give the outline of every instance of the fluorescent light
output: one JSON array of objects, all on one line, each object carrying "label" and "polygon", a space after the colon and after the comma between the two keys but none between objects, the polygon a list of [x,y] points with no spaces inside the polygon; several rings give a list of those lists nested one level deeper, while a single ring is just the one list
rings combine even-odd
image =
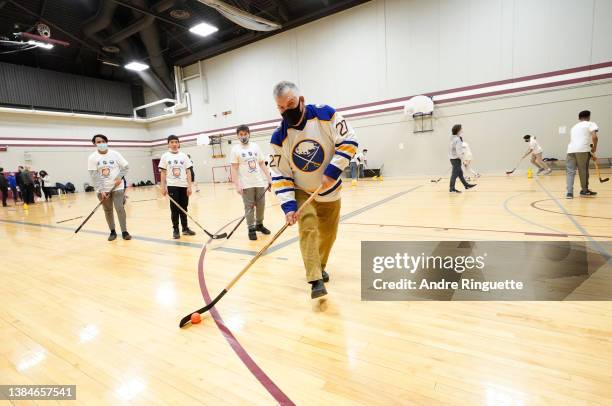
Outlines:
[{"label": "fluorescent light", "polygon": [[149,68],[149,66],[145,64],[139,62],[133,61],[124,66],[126,69],[141,72],[139,71],[143,71]]},{"label": "fluorescent light", "polygon": [[210,35],[218,31],[218,28],[207,23],[202,22],[202,23],[196,25],[190,28],[189,31],[200,36],[205,37]]},{"label": "fluorescent light", "polygon": [[53,44],[40,42],[41,41],[30,40],[29,39],[28,44],[36,46],[40,48],[48,49],[52,49],[54,46]]}]

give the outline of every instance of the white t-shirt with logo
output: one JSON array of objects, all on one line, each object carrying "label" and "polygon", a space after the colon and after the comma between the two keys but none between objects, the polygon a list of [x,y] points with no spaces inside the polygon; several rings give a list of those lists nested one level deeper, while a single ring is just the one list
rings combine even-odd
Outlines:
[{"label": "white t-shirt with logo", "polygon": [[600,130],[599,129],[596,123],[588,121],[580,121],[571,128],[570,138],[570,142],[567,149],[567,153],[591,152],[591,147],[592,139],[591,132]]},{"label": "white t-shirt with logo", "polygon": [[186,154],[182,152],[173,153],[169,151],[161,156],[158,168],[166,170],[166,180],[167,186],[180,187],[188,188],[187,173],[188,169],[194,165]]},{"label": "white t-shirt with logo", "polygon": [[[109,192],[114,187],[114,183],[120,173],[121,169],[128,166],[127,160],[118,152],[111,149],[108,149],[106,153],[102,154],[97,150],[88,157],[88,170],[92,171],[93,170],[97,171],[102,182],[102,186],[99,192]],[[124,188],[123,180],[114,190],[123,190]]]},{"label": "white t-shirt with logo", "polygon": [[247,144],[238,144],[233,147],[230,154],[230,162],[233,164],[239,164],[239,179],[243,189],[258,187],[267,187],[268,183],[267,179],[259,164],[264,158],[259,147],[256,143],[250,142]]},{"label": "white t-shirt with logo", "polygon": [[532,154],[538,154],[543,152],[543,150],[535,138],[536,137],[531,137],[529,142],[529,146],[531,150]]}]

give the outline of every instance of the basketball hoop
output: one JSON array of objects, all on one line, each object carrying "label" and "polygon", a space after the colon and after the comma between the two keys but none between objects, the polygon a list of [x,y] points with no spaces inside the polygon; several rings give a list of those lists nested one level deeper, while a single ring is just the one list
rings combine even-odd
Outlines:
[{"label": "basketball hoop", "polygon": [[434,103],[431,97],[422,95],[418,95],[411,98],[404,107],[404,114],[411,116],[414,120],[414,133],[431,132],[433,131],[433,121]]}]

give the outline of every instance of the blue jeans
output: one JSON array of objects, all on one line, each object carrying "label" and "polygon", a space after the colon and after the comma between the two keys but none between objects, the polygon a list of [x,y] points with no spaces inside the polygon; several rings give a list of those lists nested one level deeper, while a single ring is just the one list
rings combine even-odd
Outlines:
[{"label": "blue jeans", "polygon": [[356,179],[357,179],[358,170],[358,166],[356,162],[350,162],[350,166],[351,178],[355,180]]}]

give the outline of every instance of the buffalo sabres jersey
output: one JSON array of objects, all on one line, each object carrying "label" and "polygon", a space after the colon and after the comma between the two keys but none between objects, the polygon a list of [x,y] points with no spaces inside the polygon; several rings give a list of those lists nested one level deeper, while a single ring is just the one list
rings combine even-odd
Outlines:
[{"label": "buffalo sabres jersey", "polygon": [[280,201],[282,209],[286,213],[297,210],[297,204],[295,198],[295,188],[311,193],[319,187],[323,174],[337,181],[329,188],[320,192],[314,199],[321,202],[334,201],[339,199],[342,180],[340,176],[356,152],[358,145],[354,130],[339,113],[329,106],[323,105],[306,105],[305,118],[299,127],[289,127],[284,119],[272,135],[271,144],[273,155],[270,166],[274,190]]}]

